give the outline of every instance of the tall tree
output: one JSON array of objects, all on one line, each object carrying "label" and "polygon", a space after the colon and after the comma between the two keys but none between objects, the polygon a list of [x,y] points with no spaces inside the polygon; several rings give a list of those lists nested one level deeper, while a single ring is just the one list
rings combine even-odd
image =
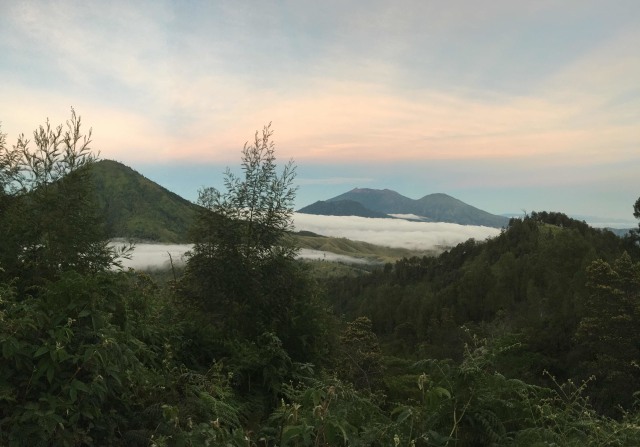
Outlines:
[{"label": "tall tree", "polygon": [[187,270],[182,284],[184,292],[206,311],[217,316],[218,325],[227,326],[231,330],[237,329],[246,334],[258,335],[265,331],[280,332],[285,321],[291,318],[291,300],[305,288],[304,282],[296,273],[294,258],[297,249],[288,241],[287,235],[293,228],[293,205],[296,189],[294,185],[295,167],[292,161],[286,164],[280,174],[277,169],[274,144],[270,139],[273,133],[269,125],[264,127],[261,133],[256,132],[253,144],[245,143],[242,152],[242,176],[237,176],[227,169],[225,173],[225,192],[211,187],[200,190],[198,202],[201,208],[192,231],[194,245],[187,262]]},{"label": "tall tree", "polygon": [[7,147],[4,134],[0,140],[0,265],[4,268],[4,278],[19,277],[24,286],[36,285],[43,280],[55,278],[61,271],[95,272],[109,267],[115,262],[116,254],[109,247],[103,236],[101,223],[92,188],[91,167],[96,158],[90,151],[91,129],[86,135],[81,132],[81,119],[72,108],[70,120],[66,121],[66,128],[61,125],[53,128],[48,121],[33,132],[34,149],[30,141],[22,133],[11,148]]}]

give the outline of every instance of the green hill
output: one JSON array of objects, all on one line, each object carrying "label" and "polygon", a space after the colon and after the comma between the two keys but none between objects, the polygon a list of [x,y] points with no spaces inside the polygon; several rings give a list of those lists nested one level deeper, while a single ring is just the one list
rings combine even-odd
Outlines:
[{"label": "green hill", "polygon": [[[469,240],[435,257],[407,258],[372,274],[334,280],[330,283],[328,295],[333,302],[337,313],[351,320],[364,315],[371,319],[374,331],[385,343],[387,349],[397,355],[412,355],[417,351],[428,358],[463,358],[465,331],[469,329],[489,339],[501,339],[512,349],[501,360],[504,374],[522,378],[531,383],[543,384],[542,371],[550,371],[562,381],[576,376],[586,380],[592,372],[586,374],[589,354],[578,340],[580,323],[587,324],[596,312],[589,307],[595,298],[592,279],[596,273],[616,281],[621,281],[611,269],[593,270],[593,266],[608,262],[616,268],[629,253],[634,260],[640,257],[639,247],[630,240],[621,239],[609,231],[590,227],[561,213],[539,212],[521,219],[513,219],[501,235],[483,242]],[[607,393],[611,390],[602,381],[589,385],[589,393],[601,408],[612,408]],[[603,302],[620,314],[619,321],[630,321],[635,311],[608,303],[609,298]],[[638,279],[629,289],[637,305]],[[632,402],[620,391],[616,398],[628,405]],[[614,319],[606,324],[617,329],[621,323]]]},{"label": "green hill", "polygon": [[93,165],[93,173],[98,203],[104,214],[107,236],[111,238],[123,237],[155,242],[178,243],[188,242],[188,232],[197,206],[155,183],[124,164],[110,160],[101,160]]},{"label": "green hill", "polygon": [[376,245],[360,241],[355,241],[344,238],[327,237],[319,235],[309,234],[309,232],[301,232],[293,235],[297,244],[300,248],[324,251],[364,259],[372,263],[379,263],[394,262],[406,257],[423,256],[434,256],[442,252],[437,250],[412,250],[404,248],[395,248]]}]

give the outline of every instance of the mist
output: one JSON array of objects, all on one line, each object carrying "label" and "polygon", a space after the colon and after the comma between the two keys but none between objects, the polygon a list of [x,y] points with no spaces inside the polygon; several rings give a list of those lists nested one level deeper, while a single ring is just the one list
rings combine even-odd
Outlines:
[{"label": "mist", "polygon": [[[425,250],[454,246],[471,238],[482,240],[499,235],[500,229],[478,226],[467,226],[449,223],[435,223],[411,221],[400,219],[381,219],[350,216],[326,216],[294,213],[294,226],[296,231],[309,231],[325,236],[338,237],[390,247]],[[169,268],[172,261],[174,266],[183,266],[186,260],[185,253],[192,248],[193,244],[161,244],[137,243],[130,259],[121,259],[123,267],[144,270]],[[322,259],[328,261],[351,263],[363,263],[370,262],[354,257],[317,250],[301,249],[298,255],[299,259]]]},{"label": "mist", "polygon": [[371,264],[373,261],[366,259],[353,257],[351,256],[324,251],[318,250],[308,249],[304,249],[304,248],[299,250],[297,258],[305,260],[322,260],[332,262],[339,262],[349,264]]},{"label": "mist", "polygon": [[423,250],[454,246],[471,238],[482,240],[496,236],[500,233],[500,229],[481,226],[469,226],[450,223],[409,221],[401,219],[388,219],[368,218],[352,216],[329,216],[294,213],[294,224],[296,231],[306,230],[326,236],[339,237],[390,247]]},{"label": "mist", "polygon": [[184,254],[192,248],[193,244],[163,244],[139,243],[135,246],[130,259],[120,259],[124,268],[132,268],[138,270],[145,270],[170,268],[172,261],[174,266],[183,266],[186,261]]}]

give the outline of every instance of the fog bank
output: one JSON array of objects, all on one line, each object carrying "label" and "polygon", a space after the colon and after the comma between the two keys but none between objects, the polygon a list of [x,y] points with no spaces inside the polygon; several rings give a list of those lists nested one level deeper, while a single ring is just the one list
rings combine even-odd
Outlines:
[{"label": "fog bank", "polygon": [[[350,216],[325,216],[294,213],[294,224],[296,231],[306,230],[326,236],[347,238],[383,246],[422,250],[453,246],[472,238],[480,240],[499,235],[500,229],[478,226],[465,226],[456,224],[407,221],[400,219],[381,219]],[[122,259],[123,267],[144,270],[162,268],[170,268],[171,258],[175,266],[184,265],[186,252],[192,248],[192,244],[161,244],[137,243],[130,259]],[[345,255],[310,249],[301,249],[298,257],[302,259],[322,259],[329,261],[352,263],[365,263],[369,261]]]},{"label": "fog bank", "polygon": [[329,216],[294,213],[294,224],[297,231],[305,230],[326,236],[339,237],[390,247],[425,250],[441,247],[447,247],[454,246],[471,238],[482,240],[499,235],[500,230],[495,228],[479,226],[469,226],[450,223],[408,221],[400,219],[382,219],[351,216]]},{"label": "fog bank", "polygon": [[[172,259],[174,266],[182,266],[185,262],[184,254],[192,248],[193,244],[163,244],[137,243],[131,256],[131,259],[121,259],[124,268],[133,268],[139,270],[145,270],[163,268],[170,268]],[[117,246],[122,244],[113,244]]]}]

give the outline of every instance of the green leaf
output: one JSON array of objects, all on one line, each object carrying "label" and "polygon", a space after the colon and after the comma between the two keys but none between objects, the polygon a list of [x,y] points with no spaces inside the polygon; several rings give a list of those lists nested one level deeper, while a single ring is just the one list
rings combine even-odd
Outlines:
[{"label": "green leaf", "polygon": [[86,363],[92,356],[94,352],[94,350],[93,346],[90,346],[89,348],[84,351],[83,358],[83,362]]},{"label": "green leaf", "polygon": [[413,411],[412,408],[408,407],[400,407],[397,409],[400,414],[398,416],[396,420],[397,423],[400,424],[406,420],[408,418],[413,415]]},{"label": "green leaf", "polygon": [[76,413],[78,412],[74,413],[73,413],[69,419],[69,423],[70,421],[71,425],[76,425],[80,417],[80,413]]},{"label": "green leaf", "polygon": [[311,396],[313,401],[313,405],[316,406],[320,405],[321,401],[325,399],[325,394],[323,390],[321,389],[314,389],[311,394]]},{"label": "green leaf", "polygon": [[48,365],[47,374],[47,379],[51,385],[52,381],[53,382],[55,371],[52,365]]},{"label": "green leaf", "polygon": [[89,387],[84,383],[77,379],[74,379],[72,382],[71,386],[74,388],[86,393],[90,392],[89,391]]},{"label": "green leaf", "polygon": [[447,389],[440,387],[435,387],[434,386],[433,391],[437,396],[442,397],[451,398],[451,394]]},{"label": "green leaf", "polygon": [[41,356],[48,352],[49,352],[49,347],[45,345],[43,346],[41,346],[34,354],[34,358],[40,357]]},{"label": "green leaf", "polygon": [[334,445],[338,445],[338,435],[340,434],[344,444],[348,444],[348,436],[345,429],[341,424],[336,421],[330,421],[327,425],[326,430],[327,428],[327,437],[329,442]]},{"label": "green leaf", "polygon": [[285,427],[282,432],[281,442],[284,447],[287,443],[291,440],[302,435],[304,430],[304,426],[300,425],[296,425],[294,426],[290,425]]},{"label": "green leaf", "polygon": [[8,359],[13,353],[14,352],[10,349],[11,347],[10,343],[8,341],[4,341],[2,344],[2,354],[5,359]]},{"label": "green leaf", "polygon": [[434,445],[445,445],[453,439],[448,436],[444,435],[443,435],[433,430],[429,430],[429,437],[431,441]]}]

